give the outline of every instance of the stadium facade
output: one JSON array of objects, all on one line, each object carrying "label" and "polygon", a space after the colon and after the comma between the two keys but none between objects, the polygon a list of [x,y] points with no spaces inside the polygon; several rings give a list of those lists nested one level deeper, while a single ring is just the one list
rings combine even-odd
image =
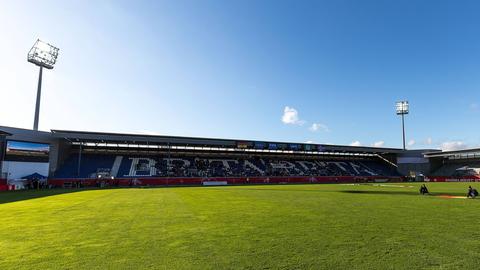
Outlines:
[{"label": "stadium facade", "polygon": [[[7,182],[22,179],[43,178],[52,187],[166,185],[215,185],[238,184],[301,183],[342,183],[402,181],[410,179],[433,181],[447,181],[451,175],[466,181],[471,180],[476,181],[476,170],[464,165],[480,155],[480,149],[467,155],[463,152],[450,153],[432,149],[416,150],[301,143],[164,136],[57,130],[47,132],[0,126],[0,184],[4,190]],[[457,160],[461,156],[469,159]],[[459,171],[466,173],[460,176]]]}]

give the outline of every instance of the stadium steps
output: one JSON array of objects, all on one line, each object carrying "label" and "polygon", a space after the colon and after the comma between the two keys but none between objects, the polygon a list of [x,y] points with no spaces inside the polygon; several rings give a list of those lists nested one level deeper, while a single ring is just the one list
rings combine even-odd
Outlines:
[{"label": "stadium steps", "polygon": [[111,172],[110,171],[111,176],[116,177],[117,177],[118,172],[120,168],[123,158],[123,156],[116,156],[115,160],[112,167]]}]

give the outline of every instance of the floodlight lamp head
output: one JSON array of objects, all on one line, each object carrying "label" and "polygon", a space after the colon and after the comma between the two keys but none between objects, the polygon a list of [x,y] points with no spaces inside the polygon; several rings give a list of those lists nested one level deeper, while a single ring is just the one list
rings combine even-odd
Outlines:
[{"label": "floodlight lamp head", "polygon": [[408,101],[399,101],[397,102],[396,103],[396,113],[397,115],[401,115],[408,114],[409,112],[409,105]]},{"label": "floodlight lamp head", "polygon": [[57,59],[58,55],[59,48],[55,47],[48,43],[44,42],[38,39],[28,53],[27,58],[28,62],[30,62],[38,66],[43,67],[49,69],[53,69]]}]

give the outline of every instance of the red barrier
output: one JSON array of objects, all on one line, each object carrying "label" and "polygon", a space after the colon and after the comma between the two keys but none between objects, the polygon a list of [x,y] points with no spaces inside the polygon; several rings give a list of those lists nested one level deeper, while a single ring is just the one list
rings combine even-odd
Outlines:
[{"label": "red barrier", "polygon": [[425,181],[428,182],[480,182],[480,176],[435,176],[431,177],[425,177]]},{"label": "red barrier", "polygon": [[7,183],[7,180],[5,179],[0,178],[0,191],[8,191],[9,189],[9,187]]},{"label": "red barrier", "polygon": [[255,184],[278,184],[323,183],[354,183],[377,182],[398,182],[403,181],[401,177],[366,176],[323,176],[311,177],[307,176],[285,177],[218,177],[206,178],[194,177],[190,178],[186,177],[167,177],[159,178],[155,177],[135,178],[99,179],[49,179],[48,183],[55,187],[62,187],[66,186],[79,187],[84,187],[117,186],[123,187],[134,186],[179,186],[184,185],[197,186],[202,185],[204,181],[225,181],[230,185]]}]

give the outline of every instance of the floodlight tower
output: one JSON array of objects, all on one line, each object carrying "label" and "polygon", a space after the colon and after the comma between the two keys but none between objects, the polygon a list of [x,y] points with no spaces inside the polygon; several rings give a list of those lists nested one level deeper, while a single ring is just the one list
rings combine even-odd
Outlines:
[{"label": "floodlight tower", "polygon": [[58,55],[59,48],[55,47],[50,44],[37,39],[35,43],[28,53],[27,58],[28,62],[32,63],[39,66],[39,75],[37,91],[36,105],[35,112],[33,129],[38,130],[39,119],[40,105],[41,94],[42,76],[43,68],[49,69],[53,69],[57,59]]},{"label": "floodlight tower", "polygon": [[402,116],[402,123],[403,141],[403,149],[406,150],[405,137],[405,129],[404,120],[404,116],[409,113],[409,105],[408,101],[399,101],[397,102],[396,103],[396,114]]}]

